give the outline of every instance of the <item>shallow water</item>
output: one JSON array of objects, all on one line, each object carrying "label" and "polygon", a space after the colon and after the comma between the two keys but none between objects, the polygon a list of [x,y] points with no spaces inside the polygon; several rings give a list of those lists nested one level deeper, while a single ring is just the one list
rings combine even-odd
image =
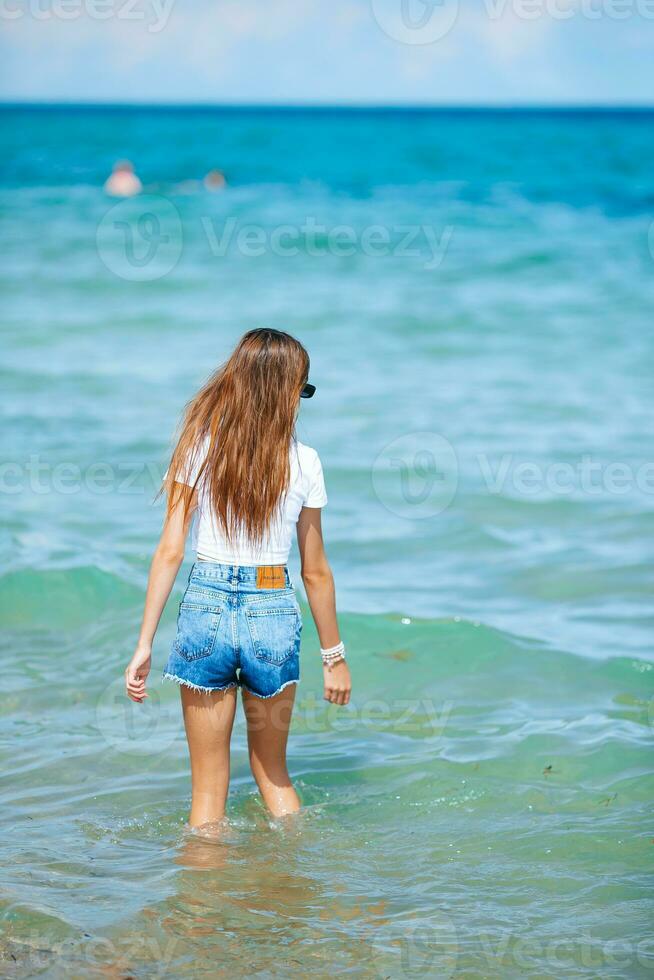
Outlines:
[{"label": "shallow water", "polygon": [[[3,524],[0,536],[4,754],[1,905],[3,973],[19,976],[216,976],[348,975],[378,977],[639,977],[654,969],[651,935],[652,547],[652,218],[654,138],[651,114],[305,114],[2,111],[2,232],[18,243],[2,268]],[[307,342],[318,395],[302,407],[299,436],[322,453],[330,499],[324,519],[354,677],[355,697],[347,712],[323,706],[313,627],[307,621],[289,764],[306,808],[298,818],[272,823],[259,803],[249,773],[242,717],[235,729],[229,823],[216,840],[186,833],[190,777],[176,689],[158,680],[174,628],[175,602],[167,610],[157,644],[149,704],[135,708],[121,695],[121,674],[136,635],[148,562],[162,514],[152,501],[181,406],[242,331],[259,323],[290,329]],[[149,195],[113,210],[99,188],[114,158],[133,158]],[[216,164],[226,169],[231,188],[213,197],[185,184]]]}]

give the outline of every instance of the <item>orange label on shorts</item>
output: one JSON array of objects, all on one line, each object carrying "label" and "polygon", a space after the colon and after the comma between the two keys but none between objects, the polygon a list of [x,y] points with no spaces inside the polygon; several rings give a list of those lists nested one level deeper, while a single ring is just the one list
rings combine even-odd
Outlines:
[{"label": "orange label on shorts", "polygon": [[286,584],[284,566],[257,566],[257,580],[256,584],[258,589],[277,589],[284,588]]}]

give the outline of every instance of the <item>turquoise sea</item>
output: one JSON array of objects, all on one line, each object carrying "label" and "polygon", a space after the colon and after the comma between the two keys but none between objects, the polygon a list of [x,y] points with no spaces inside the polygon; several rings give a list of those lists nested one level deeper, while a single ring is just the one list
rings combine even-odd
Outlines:
[{"label": "turquoise sea", "polygon": [[[654,973],[652,932],[653,534],[654,113],[6,107],[0,109],[2,391],[0,579],[1,723],[0,974],[19,977],[152,977],[633,978]],[[317,396],[302,406],[298,435],[322,454],[330,500],[323,518],[355,684],[348,710],[323,706],[315,632],[307,620],[289,763],[306,808],[298,819],[276,825],[264,813],[249,772],[242,715],[235,730],[229,828],[220,843],[186,833],[190,780],[177,689],[160,681],[186,571],[181,575],[158,636],[149,703],[136,707],[122,697],[122,674],[136,637],[148,565],[163,513],[155,497],[180,409],[244,330],[265,324],[295,332],[310,350]],[[103,194],[102,183],[118,157],[131,158],[145,188],[140,197],[118,203]],[[227,190],[208,194],[200,179],[213,166],[226,171]]]}]

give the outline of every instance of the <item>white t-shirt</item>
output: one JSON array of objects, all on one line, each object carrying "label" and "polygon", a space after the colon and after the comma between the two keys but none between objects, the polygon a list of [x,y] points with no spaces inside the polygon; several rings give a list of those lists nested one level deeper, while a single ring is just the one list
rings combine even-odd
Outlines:
[{"label": "white t-shirt", "polygon": [[[302,507],[321,508],[328,502],[321,463],[316,450],[297,441],[292,443],[289,456],[290,466],[290,480],[287,492],[260,547],[254,546],[242,535],[230,544],[214,515],[208,497],[202,486],[202,478],[198,486],[198,505],[193,526],[192,539],[193,547],[199,557],[222,563],[236,565],[282,565],[287,563],[295,529]],[[177,476],[178,481],[193,486],[208,449],[207,442],[194,454],[185,474]]]}]

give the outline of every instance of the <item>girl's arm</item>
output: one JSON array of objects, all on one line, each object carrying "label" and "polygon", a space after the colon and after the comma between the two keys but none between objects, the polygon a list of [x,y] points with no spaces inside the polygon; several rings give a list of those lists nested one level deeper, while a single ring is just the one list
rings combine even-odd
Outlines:
[{"label": "girl's arm", "polygon": [[[340,642],[336,611],[334,579],[325,553],[321,525],[321,509],[303,507],[297,525],[298,542],[301,560],[301,575],[322,648],[333,647]],[[343,660],[329,667],[323,665],[324,679],[324,698],[332,703],[344,705],[350,701],[351,681],[348,664]]]},{"label": "girl's arm", "polygon": [[126,693],[134,701],[141,704],[148,695],[145,691],[146,680],[151,668],[151,653],[153,640],[164,608],[184,557],[186,538],[197,503],[197,494],[194,494],[189,509],[185,515],[181,497],[164,522],[162,533],[151,563],[141,629],[135,652],[125,672]]}]

